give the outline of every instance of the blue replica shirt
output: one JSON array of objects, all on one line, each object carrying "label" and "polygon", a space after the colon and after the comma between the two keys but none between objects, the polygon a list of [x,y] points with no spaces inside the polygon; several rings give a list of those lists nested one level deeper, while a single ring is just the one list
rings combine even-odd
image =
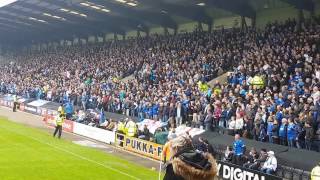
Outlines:
[{"label": "blue replica shirt", "polygon": [[286,128],[285,124],[282,124],[279,129],[279,136],[282,137],[286,137]]},{"label": "blue replica shirt", "polygon": [[243,81],[245,80],[245,77],[241,75],[240,75],[238,79],[239,84],[242,85],[243,85]]},{"label": "blue replica shirt", "polygon": [[240,95],[245,96],[246,96],[247,92],[245,89],[241,89],[243,90],[240,90]]},{"label": "blue replica shirt", "polygon": [[152,107],[152,114],[154,115],[158,115],[159,109],[159,105],[158,104],[154,104]]},{"label": "blue replica shirt", "polygon": [[273,123],[274,122],[268,122],[267,129],[267,135],[272,135]]},{"label": "blue replica shirt", "polygon": [[281,105],[281,107],[284,103],[283,99],[281,98],[279,98],[275,100],[276,104],[277,105]]},{"label": "blue replica shirt", "polygon": [[295,140],[297,135],[297,131],[296,126],[295,124],[289,124],[287,130],[287,136],[288,140]]},{"label": "blue replica shirt", "polygon": [[104,123],[106,118],[105,117],[104,111],[102,110],[101,109],[100,114],[99,122],[100,124]]},{"label": "blue replica shirt", "polygon": [[276,114],[275,119],[276,117],[276,119],[279,123],[280,125],[283,117],[283,115],[281,111],[280,112],[279,110]]},{"label": "blue replica shirt", "polygon": [[73,112],[73,108],[72,104],[68,102],[68,103],[65,104],[65,112],[68,114],[72,114]]},{"label": "blue replica shirt", "polygon": [[234,141],[233,148],[236,156],[237,155],[238,156],[243,154],[243,151],[245,146],[242,140],[238,140]]}]

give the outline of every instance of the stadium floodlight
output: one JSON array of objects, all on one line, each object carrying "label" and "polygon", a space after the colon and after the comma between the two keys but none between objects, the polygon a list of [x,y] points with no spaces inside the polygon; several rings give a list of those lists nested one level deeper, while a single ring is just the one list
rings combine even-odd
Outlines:
[{"label": "stadium floodlight", "polygon": [[91,8],[99,10],[101,9],[101,7],[95,6],[90,6]]},{"label": "stadium floodlight", "polygon": [[87,17],[87,15],[85,14],[78,14],[83,17]]},{"label": "stadium floodlight", "polygon": [[48,16],[51,17],[52,15],[47,13],[43,13],[44,16]]},{"label": "stadium floodlight", "polygon": [[54,15],[47,13],[43,13],[44,16],[46,16],[56,19],[64,21],[66,21],[66,19],[62,17]]},{"label": "stadium floodlight", "polygon": [[86,6],[87,6],[87,7],[91,5],[87,3],[82,2],[84,3],[80,3],[81,5]]},{"label": "stadium floodlight", "polygon": [[79,13],[75,11],[71,11],[68,13],[72,14],[79,15]]},{"label": "stadium floodlight", "polygon": [[205,3],[199,3],[196,5],[201,6],[205,6]]},{"label": "stadium floodlight", "polygon": [[18,0],[1,0],[0,3],[0,8],[8,5],[17,1]]},{"label": "stadium floodlight", "polygon": [[101,10],[101,11],[106,12],[107,12],[107,13],[111,11],[108,9],[104,9],[106,8],[102,9]]},{"label": "stadium floodlight", "polygon": [[31,20],[43,23],[47,23],[47,21],[40,19],[39,19],[32,17],[28,17],[29,20]]},{"label": "stadium floodlight", "polygon": [[39,22],[46,23],[46,21],[40,19],[36,20]]},{"label": "stadium floodlight", "polygon": [[131,2],[127,3],[127,4],[134,7],[135,6],[137,6],[137,4],[132,2]]},{"label": "stadium floodlight", "polygon": [[69,12],[70,10],[62,8],[60,10],[64,12]]},{"label": "stadium floodlight", "polygon": [[127,1],[123,0],[114,0],[121,3],[127,3]]}]

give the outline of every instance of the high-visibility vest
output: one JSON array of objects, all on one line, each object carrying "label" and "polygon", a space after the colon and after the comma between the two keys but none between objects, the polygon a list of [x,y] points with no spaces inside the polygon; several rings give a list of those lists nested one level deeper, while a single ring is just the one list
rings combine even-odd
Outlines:
[{"label": "high-visibility vest", "polygon": [[58,107],[58,112],[61,114],[65,114],[64,110],[65,109],[61,106]]},{"label": "high-visibility vest", "polygon": [[117,128],[118,132],[123,133],[125,133],[125,127],[123,123],[121,121],[120,123],[119,121],[118,126]]},{"label": "high-visibility vest", "polygon": [[17,99],[17,96],[15,94],[13,97],[13,101],[15,102],[19,101]]},{"label": "high-visibility vest", "polygon": [[311,180],[320,180],[320,166],[318,165],[315,167],[314,167],[311,173]]},{"label": "high-visibility vest", "polygon": [[259,89],[264,87],[265,84],[263,78],[259,76],[254,76],[251,80],[250,84],[254,86],[254,87]]},{"label": "high-visibility vest", "polygon": [[63,122],[64,122],[64,118],[59,116],[57,116],[56,119],[56,125],[58,125],[62,126]]},{"label": "high-visibility vest", "polygon": [[134,137],[136,133],[136,125],[133,121],[129,121],[126,126],[127,127],[127,131],[126,135],[130,137]]}]

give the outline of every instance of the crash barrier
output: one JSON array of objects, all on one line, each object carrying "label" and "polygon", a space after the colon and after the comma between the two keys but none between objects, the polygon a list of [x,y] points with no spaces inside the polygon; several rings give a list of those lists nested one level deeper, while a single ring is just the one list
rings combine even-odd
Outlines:
[{"label": "crash barrier", "polygon": [[[139,154],[143,156],[151,158],[157,160],[161,160],[162,156],[161,156],[163,149],[163,145],[158,144],[136,138],[130,137],[110,131],[90,126],[69,120],[65,120],[63,124],[63,130],[69,132],[81,135],[87,137],[109,144],[115,145],[115,146],[124,150]],[[301,170],[286,166],[280,165],[279,164],[276,172],[274,176],[270,176],[256,171],[252,171],[236,165],[227,163],[226,162],[218,161],[219,170],[219,177],[223,179],[231,179],[235,180],[239,179],[244,180],[251,179],[268,180],[274,178],[290,180],[310,180],[310,172]],[[42,116],[44,117],[44,121],[50,126],[55,126],[54,118],[58,113],[57,111],[41,107],[35,107],[42,104],[46,102],[41,102],[34,104],[30,105],[31,100],[22,99],[22,97],[19,101],[19,110],[22,111]],[[216,151],[216,159],[219,160],[223,159],[224,155],[225,147],[213,147]],[[0,105],[3,106],[13,108],[13,101],[0,97]],[[194,135],[203,133],[198,130],[194,133],[192,129],[189,132]],[[222,170],[225,169],[225,172]]]},{"label": "crash barrier", "polygon": [[140,139],[132,137],[129,137],[123,134],[117,133],[116,132],[115,146],[116,146],[125,150],[139,154],[156,160],[161,160],[162,158],[163,145],[158,144]]}]

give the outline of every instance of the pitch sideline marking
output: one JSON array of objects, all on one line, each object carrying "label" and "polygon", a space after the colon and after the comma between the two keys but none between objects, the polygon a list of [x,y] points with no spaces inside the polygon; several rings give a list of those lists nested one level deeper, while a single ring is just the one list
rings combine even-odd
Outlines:
[{"label": "pitch sideline marking", "polygon": [[124,172],[111,167],[104,164],[88,158],[82,156],[78,154],[60,147],[59,146],[55,146],[51,144],[40,140],[31,136],[16,132],[1,126],[0,127],[1,128],[11,132],[28,138],[38,142],[46,145],[52,147],[57,150],[64,151],[64,152],[72,155],[81,159],[101,166],[111,170],[113,171],[129,177],[133,179],[140,180],[142,180],[141,179],[131,175]]},{"label": "pitch sideline marking", "polygon": [[[160,162],[156,160],[136,153],[124,150],[123,149],[116,146],[111,146],[108,144],[103,144],[103,143],[84,136],[70,132],[66,131],[63,130],[63,133],[69,134],[81,138],[93,141],[99,143],[97,144],[102,144],[117,150],[119,150],[126,153],[139,157],[155,162],[158,163]],[[18,111],[15,113],[22,113],[30,116],[41,117],[43,116],[41,116],[36,114],[32,114],[22,111]],[[5,117],[7,117],[9,121],[14,122],[20,124],[24,124],[24,123],[13,121],[7,116]],[[4,106],[0,106],[4,108],[2,109],[12,110],[11,108]],[[44,128],[53,129],[54,129],[54,127],[48,126],[43,126]],[[37,128],[43,128],[37,126],[29,125],[30,127]],[[33,119],[32,119],[30,120],[35,120]]]}]

